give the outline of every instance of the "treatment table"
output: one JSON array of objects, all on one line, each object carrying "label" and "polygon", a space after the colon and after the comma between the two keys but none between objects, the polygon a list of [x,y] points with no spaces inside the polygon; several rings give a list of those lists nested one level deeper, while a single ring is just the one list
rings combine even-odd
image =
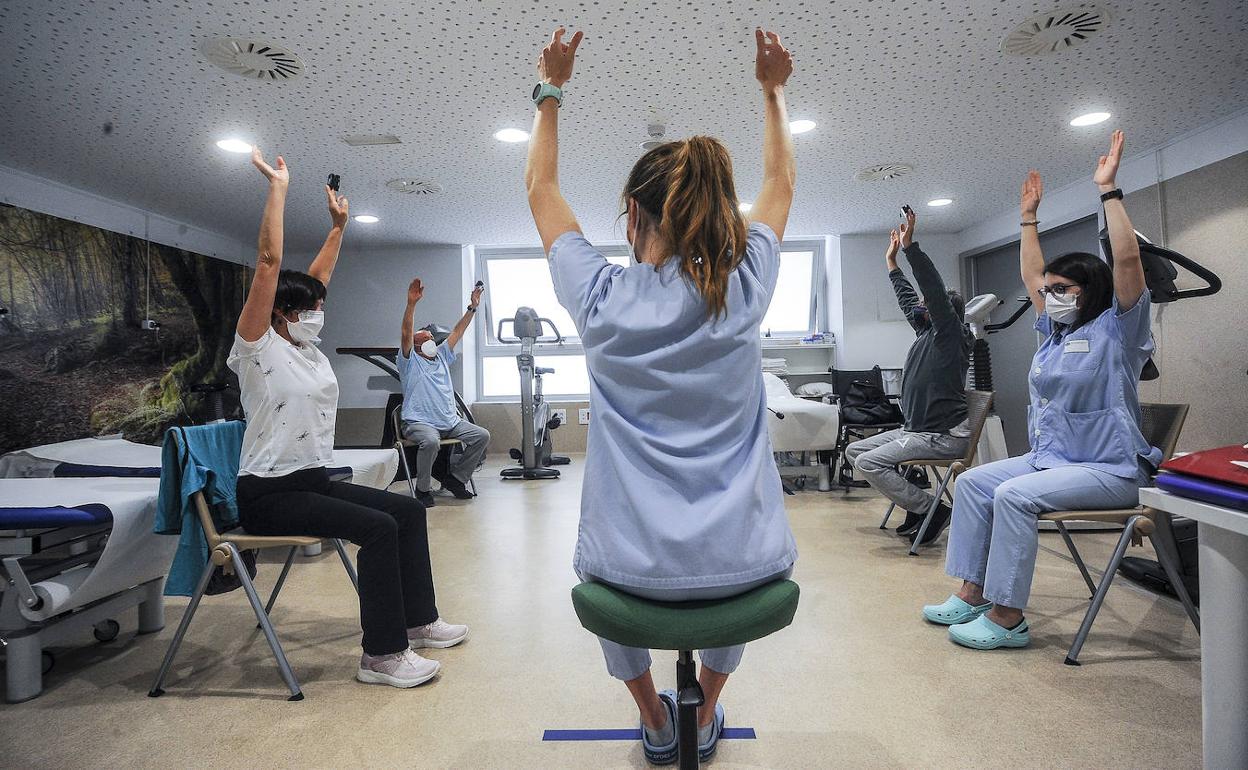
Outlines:
[{"label": "treatment table", "polygon": [[[768,430],[773,452],[804,452],[830,451],[836,448],[839,435],[839,410],[837,406],[796,396],[781,379],[771,373],[763,373],[767,405],[770,411],[768,415]],[[828,490],[830,470],[825,464],[819,470],[819,489],[824,491]]]}]

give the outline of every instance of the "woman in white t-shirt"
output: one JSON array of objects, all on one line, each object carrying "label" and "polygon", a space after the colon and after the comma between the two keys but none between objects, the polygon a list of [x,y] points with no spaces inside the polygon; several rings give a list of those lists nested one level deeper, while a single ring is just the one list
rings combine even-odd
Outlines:
[{"label": "woman in white t-shirt", "polygon": [[248,532],[259,535],[296,535],[344,538],[360,546],[357,558],[363,653],[357,673],[358,681],[411,688],[436,676],[440,664],[417,655],[412,648],[454,646],[468,637],[467,626],[444,623],[435,606],[424,507],[409,497],[328,479],[327,469],[333,450],[338,385],[328,360],[315,345],[323,320],[323,304],[348,218],[348,201],[325,187],[334,226],[307,273],[281,269],[284,207],[290,174],[282,156],[271,167],[255,149],[251,160],[269,181],[253,284],[239,319],[228,365],[239,377],[242,404],[248,420],[243,442],[237,493],[240,522]]}]

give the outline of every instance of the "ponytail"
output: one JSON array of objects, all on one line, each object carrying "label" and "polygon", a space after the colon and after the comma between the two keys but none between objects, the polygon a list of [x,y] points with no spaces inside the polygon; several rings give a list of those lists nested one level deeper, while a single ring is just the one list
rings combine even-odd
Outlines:
[{"label": "ponytail", "polygon": [[729,153],[722,143],[711,137],[697,136],[686,140],[664,144],[643,155],[634,167],[625,190],[625,199],[635,199],[643,213],[657,224],[658,235],[680,261],[680,271],[704,298],[710,318],[718,318],[727,313],[728,278],[744,256],[747,236],[747,225],[738,207]]}]

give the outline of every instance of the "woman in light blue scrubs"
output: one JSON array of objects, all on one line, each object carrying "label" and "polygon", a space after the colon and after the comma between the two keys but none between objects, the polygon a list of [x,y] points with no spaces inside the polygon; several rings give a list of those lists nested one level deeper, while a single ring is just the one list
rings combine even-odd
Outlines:
[{"label": "woman in light blue scrubs", "polygon": [[[793,60],[775,34],[756,30],[756,77],[762,86],[764,109],[763,185],[747,220],[739,210],[729,153],[719,141],[704,136],[663,144],[640,157],[629,176],[622,199],[627,211],[627,236],[638,262],[626,268],[611,264],[589,243],[558,187],[557,119],[582,33],[563,43],[561,27],[541,54],[526,178],[529,203],[544,246],[558,299],[572,316],[586,353],[594,421],[590,424],[575,567],[580,577],[655,600],[678,601],[730,597],[789,574],[797,554],[768,437],[759,326],[768,308],[778,276],[780,244],[794,192],[795,164],[783,91]],[[601,640],[610,673],[627,684],[640,709],[647,760],[662,764],[676,759],[675,693],[657,693],[650,675],[650,652]],[[700,680],[707,701],[699,711],[699,751],[705,758],[714,752],[724,719],[717,696],[741,658],[742,647],[703,651]]]},{"label": "woman in light blue scrubs", "polygon": [[1045,264],[1038,237],[1036,215],[1042,192],[1040,174],[1031,170],[1021,192],[1021,273],[1038,316],[1035,327],[1046,338],[1034,356],[1030,372],[1028,422],[1031,453],[974,468],[958,478],[946,567],[948,575],[963,580],[962,587],[943,604],[923,607],[925,619],[948,627],[952,641],[976,649],[1027,646],[1030,630],[1023,614],[1029,595],[1037,550],[1037,515],[1048,511],[1132,507],[1161,459],[1160,449],[1150,446],[1141,433],[1137,386],[1142,369],[1154,349],[1150,328],[1150,304],[1138,244],[1115,181],[1124,143],[1122,131],[1114,131],[1109,154],[1100,158],[1093,178],[1101,192],[1114,262],[1112,269],[1094,254],[1072,253]]}]

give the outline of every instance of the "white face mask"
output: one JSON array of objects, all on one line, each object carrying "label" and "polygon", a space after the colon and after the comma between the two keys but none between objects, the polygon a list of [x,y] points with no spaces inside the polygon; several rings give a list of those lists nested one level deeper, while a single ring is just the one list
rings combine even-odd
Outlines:
[{"label": "white face mask", "polygon": [[316,344],[320,342],[318,335],[324,325],[324,311],[300,311],[298,322],[287,322],[287,330],[291,338],[298,343],[309,343]]},{"label": "white face mask", "polygon": [[437,354],[437,346],[432,339],[426,339],[420,346],[420,352],[427,358],[434,358]]},{"label": "white face mask", "polygon": [[1078,297],[1068,291],[1065,295],[1059,297],[1052,293],[1045,293],[1045,310],[1050,319],[1058,323],[1069,325],[1077,319],[1079,311],[1077,304]]}]

